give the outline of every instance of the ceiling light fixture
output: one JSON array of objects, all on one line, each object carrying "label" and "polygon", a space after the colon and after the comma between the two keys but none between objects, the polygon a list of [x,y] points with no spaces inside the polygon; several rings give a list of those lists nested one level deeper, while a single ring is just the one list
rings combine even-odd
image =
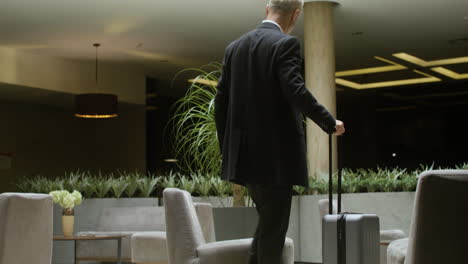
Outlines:
[{"label": "ceiling light fixture", "polygon": [[204,85],[217,86],[218,82],[216,81],[206,79],[202,78],[198,78],[194,79],[189,79],[188,82],[202,84]]},{"label": "ceiling light fixture", "polygon": [[464,79],[468,79],[468,73],[462,74],[455,72],[443,67],[435,67],[430,69],[438,73],[456,80]]},{"label": "ceiling light fixture", "polygon": [[392,55],[398,58],[420,66],[423,67],[429,67],[433,66],[446,65],[464,63],[468,63],[468,57],[460,57],[445,59],[440,60],[426,61],[417,57],[414,56],[407,53],[396,53]]},{"label": "ceiling light fixture", "polygon": [[407,85],[416,84],[426,83],[437,82],[441,81],[441,79],[420,71],[415,70],[413,71],[419,74],[425,76],[424,78],[416,78],[400,80],[369,83],[362,84],[346,80],[340,78],[336,78],[336,83],[347,87],[360,90],[365,89],[378,88]]},{"label": "ceiling light fixture", "polygon": [[[118,116],[118,99],[117,95],[112,94],[96,93],[89,93],[85,94],[80,94],[75,97],[75,103],[76,111],[75,116],[81,118],[94,118],[98,119],[109,118],[113,118]],[[100,46],[99,42],[92,45],[96,48],[95,73],[96,83],[96,90],[98,87],[98,47]]]},{"label": "ceiling light fixture", "polygon": [[401,70],[407,69],[408,68],[404,66],[389,60],[376,56],[374,56],[375,59],[392,64],[389,66],[385,66],[366,68],[336,72],[335,76],[338,77],[350,76],[367,74],[385,72]]}]

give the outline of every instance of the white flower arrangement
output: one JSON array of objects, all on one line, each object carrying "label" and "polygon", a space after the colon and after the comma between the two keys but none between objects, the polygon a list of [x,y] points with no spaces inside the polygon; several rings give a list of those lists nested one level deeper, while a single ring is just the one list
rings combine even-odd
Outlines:
[{"label": "white flower arrangement", "polygon": [[67,209],[73,209],[76,205],[80,205],[82,202],[83,197],[82,197],[81,193],[75,190],[73,193],[71,193],[65,190],[61,190],[59,191],[53,191],[49,193],[52,197],[54,203],[59,204],[62,208]]}]

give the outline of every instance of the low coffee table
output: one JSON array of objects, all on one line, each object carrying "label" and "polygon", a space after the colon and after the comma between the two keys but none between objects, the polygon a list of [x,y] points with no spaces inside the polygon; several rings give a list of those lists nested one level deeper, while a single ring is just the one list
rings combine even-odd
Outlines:
[{"label": "low coffee table", "polygon": [[117,240],[118,243],[117,248],[117,263],[120,264],[122,263],[122,238],[127,236],[125,235],[116,235],[114,236],[72,236],[68,237],[62,236],[54,236],[53,239],[55,241],[74,241],[74,263],[76,264],[77,263],[76,252],[76,241],[79,240]]}]

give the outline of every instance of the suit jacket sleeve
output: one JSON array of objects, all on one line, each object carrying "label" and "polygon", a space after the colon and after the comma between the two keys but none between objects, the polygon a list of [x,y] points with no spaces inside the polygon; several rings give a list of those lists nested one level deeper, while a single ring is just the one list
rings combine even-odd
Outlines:
[{"label": "suit jacket sleeve", "polygon": [[291,37],[286,39],[279,45],[278,56],[278,62],[276,68],[276,72],[280,82],[280,85],[287,100],[299,111],[312,120],[323,130],[328,133],[333,133],[335,130],[336,120],[327,110],[324,106],[317,102],[316,98],[311,94],[305,86],[304,80],[301,71],[301,64],[300,45],[297,38]]},{"label": "suit jacket sleeve", "polygon": [[220,150],[223,152],[223,146],[224,136],[226,124],[227,112],[229,93],[229,66],[227,60],[227,52],[223,61],[222,72],[220,77],[218,81],[217,90],[215,98],[215,119]]}]

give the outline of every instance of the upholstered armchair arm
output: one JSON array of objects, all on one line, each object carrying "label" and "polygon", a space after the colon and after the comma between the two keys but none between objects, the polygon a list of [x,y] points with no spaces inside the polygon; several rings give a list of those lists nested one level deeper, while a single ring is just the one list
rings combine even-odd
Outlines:
[{"label": "upholstered armchair arm", "polygon": [[216,241],[214,224],[213,215],[213,210],[211,204],[207,203],[194,203],[194,206],[199,220],[204,238],[207,243],[214,242]]},{"label": "upholstered armchair arm", "polygon": [[403,239],[395,240],[390,243],[387,250],[387,264],[404,264],[406,258],[409,238],[405,238]]}]

